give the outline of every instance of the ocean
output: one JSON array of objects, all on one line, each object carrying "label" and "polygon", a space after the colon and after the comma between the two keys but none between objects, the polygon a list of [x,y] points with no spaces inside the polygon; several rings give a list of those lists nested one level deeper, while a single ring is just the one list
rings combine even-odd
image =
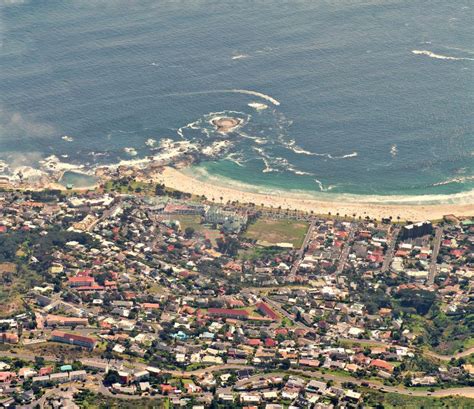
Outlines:
[{"label": "ocean", "polygon": [[[201,162],[192,168],[193,174],[203,179],[264,191],[295,191],[313,194],[321,198],[364,196],[374,201],[402,201],[408,198],[427,202],[472,201],[474,189],[474,76],[473,1],[370,0],[258,1],[172,1],[0,0],[0,159],[12,169],[21,165],[37,166],[39,161],[53,154],[65,162],[91,167],[152,155],[150,139],[199,142],[201,146],[224,139],[228,145],[219,156]],[[228,135],[219,135],[209,122],[214,116],[238,116],[244,123]]]}]

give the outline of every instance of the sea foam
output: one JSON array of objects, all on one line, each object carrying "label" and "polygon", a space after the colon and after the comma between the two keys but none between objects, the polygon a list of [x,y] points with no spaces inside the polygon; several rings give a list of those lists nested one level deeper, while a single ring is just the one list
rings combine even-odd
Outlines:
[{"label": "sea foam", "polygon": [[416,55],[421,55],[437,59],[443,60],[462,61],[460,60],[474,61],[474,58],[462,57],[456,57],[443,55],[434,53],[434,52],[427,50],[412,50],[412,53]]}]

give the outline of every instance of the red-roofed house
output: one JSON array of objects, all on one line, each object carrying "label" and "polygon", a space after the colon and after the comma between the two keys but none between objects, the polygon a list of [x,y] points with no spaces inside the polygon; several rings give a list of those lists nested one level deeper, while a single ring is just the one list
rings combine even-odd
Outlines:
[{"label": "red-roofed house", "polygon": [[70,344],[80,346],[92,350],[96,344],[96,340],[93,338],[83,336],[64,332],[55,330],[51,334],[51,340],[53,341]]},{"label": "red-roofed house", "polygon": [[0,383],[4,383],[9,382],[16,378],[16,374],[13,372],[0,372]]},{"label": "red-roofed house", "polygon": [[392,373],[394,369],[394,366],[388,362],[380,359],[375,359],[370,362],[369,366],[384,370],[390,373]]},{"label": "red-roofed house", "polygon": [[277,313],[270,308],[266,303],[262,302],[261,302],[257,304],[257,308],[261,313],[267,317],[272,319],[273,320],[278,320],[279,317]]},{"label": "red-roofed house", "polygon": [[265,341],[265,345],[266,347],[270,347],[271,348],[276,346],[277,344],[277,342],[271,338],[266,338]]},{"label": "red-roofed house", "polygon": [[262,341],[261,340],[257,338],[258,339],[248,339],[247,341],[247,345],[252,346],[260,346],[262,345]]},{"label": "red-roofed house", "polygon": [[219,308],[209,308],[208,310],[208,314],[212,317],[232,318],[246,320],[249,316],[249,312],[245,310],[222,309]]},{"label": "red-roofed house", "polygon": [[69,286],[74,287],[83,287],[92,286],[96,283],[93,277],[85,276],[77,276],[75,277],[69,277],[68,282]]}]

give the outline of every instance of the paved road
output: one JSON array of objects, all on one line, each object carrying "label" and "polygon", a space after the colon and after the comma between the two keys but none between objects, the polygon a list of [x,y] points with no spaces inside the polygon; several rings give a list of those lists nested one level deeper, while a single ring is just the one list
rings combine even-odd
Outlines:
[{"label": "paved road", "polygon": [[473,347],[461,352],[459,352],[455,354],[451,355],[441,355],[436,353],[432,351],[425,351],[424,354],[435,358],[444,361],[450,361],[452,358],[457,359],[470,356],[470,355],[474,354],[474,347]]},{"label": "paved road", "polygon": [[442,236],[443,232],[441,227],[435,227],[435,237],[433,243],[433,250],[430,265],[428,277],[426,283],[427,286],[433,286],[434,282],[437,271],[437,258],[439,253]]},{"label": "paved road", "polygon": [[352,245],[351,243],[354,237],[355,233],[353,226],[351,226],[350,230],[349,235],[340,255],[338,264],[336,272],[336,276],[342,273],[344,269],[348,256],[349,256]]},{"label": "paved road", "polygon": [[315,220],[312,220],[304,239],[304,240],[297,254],[297,258],[293,263],[293,265],[290,272],[290,276],[295,276],[298,271],[299,266],[304,256],[307,245],[308,246],[309,242],[311,239],[316,222]]},{"label": "paved road", "polygon": [[[359,385],[363,384],[383,392],[391,392],[405,395],[425,397],[430,396],[440,397],[447,396],[462,396],[471,398],[474,397],[474,387],[454,388],[449,388],[442,390],[438,390],[434,392],[412,388],[410,389],[403,386],[386,386],[378,382],[361,380],[339,375],[325,373],[315,370],[315,371],[295,369],[292,369],[288,372],[298,374],[325,381],[332,381],[337,385],[349,382]],[[276,371],[274,372],[254,375],[246,380],[247,382],[256,381],[262,378],[267,378],[287,375],[287,373],[282,371]]]},{"label": "paved road", "polygon": [[390,240],[388,248],[383,262],[382,269],[381,268],[382,273],[387,272],[391,264],[393,257],[395,253],[395,248],[400,228],[394,228],[391,233],[390,236]]},{"label": "paved road", "polygon": [[115,201],[117,202],[109,209],[107,209],[103,212],[102,216],[97,219],[87,227],[87,231],[91,232],[96,225],[103,221],[108,219],[121,205],[121,199],[120,197],[116,197]]},{"label": "paved road", "polygon": [[[418,396],[435,396],[439,397],[446,396],[461,396],[474,398],[474,387],[450,388],[435,391],[431,393],[425,390],[412,389],[408,389],[402,386],[385,386],[378,382],[361,380],[346,376],[323,373],[319,371],[314,371],[297,369],[293,369],[289,372],[297,373],[314,378],[319,378],[327,381],[331,380],[339,384],[346,382],[351,382],[360,386],[363,382],[373,388],[381,391],[398,393],[400,394]],[[164,373],[168,373],[177,377],[183,377],[198,376],[203,374],[234,369],[257,369],[250,365],[223,364],[211,366],[191,371],[163,370]],[[128,361],[117,361],[112,363],[130,365],[133,369],[140,370],[146,368],[146,364],[136,363],[132,363]],[[10,354],[1,352],[1,356],[14,356],[25,359],[32,359],[33,354]],[[259,377],[266,377],[285,374],[285,372],[274,372],[270,373],[257,375]],[[112,395],[125,399],[137,399],[135,396],[121,395],[122,396]],[[43,357],[47,360],[57,360],[57,358]],[[108,362],[104,360],[96,359],[95,362]],[[105,392],[105,387],[99,391]]]},{"label": "paved road", "polygon": [[296,327],[306,329],[312,329],[314,328],[310,327],[303,323],[295,320],[296,317],[292,314],[288,313],[287,311],[283,309],[279,303],[267,297],[263,297],[263,300],[268,304],[282,316],[287,318],[293,322]]}]

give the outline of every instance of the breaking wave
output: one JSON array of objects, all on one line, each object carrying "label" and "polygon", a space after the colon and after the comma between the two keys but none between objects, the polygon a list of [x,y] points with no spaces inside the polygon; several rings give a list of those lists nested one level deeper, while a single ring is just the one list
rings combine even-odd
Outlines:
[{"label": "breaking wave", "polygon": [[463,183],[467,182],[474,181],[474,175],[470,176],[467,176],[454,178],[448,179],[444,181],[438,182],[431,185],[432,186],[439,186],[448,185],[454,183]]},{"label": "breaking wave", "polygon": [[232,60],[238,60],[242,59],[249,58],[249,55],[247,54],[240,54],[232,56]]},{"label": "breaking wave", "polygon": [[327,192],[331,190],[335,187],[334,185],[330,185],[326,187],[324,187],[323,183],[319,180],[318,179],[314,179],[314,180],[318,186],[321,192]]},{"label": "breaking wave", "polygon": [[249,90],[237,89],[234,89],[230,90],[222,90],[222,92],[232,92],[250,95],[256,96],[266,100],[270,102],[274,105],[279,106],[280,102],[274,98],[268,95],[258,92]]},{"label": "breaking wave", "polygon": [[398,152],[398,148],[396,144],[395,144],[391,146],[390,153],[392,157],[393,157],[397,156]]},{"label": "breaking wave", "polygon": [[331,154],[327,154],[327,157],[331,159],[342,159],[356,157],[358,156],[358,152],[355,152],[354,150],[354,152],[340,156],[332,156]]},{"label": "breaking wave", "polygon": [[263,99],[271,103],[276,106],[280,106],[280,102],[271,96],[263,93],[251,90],[239,89],[224,89],[220,90],[195,91],[187,92],[183,92],[173,93],[161,95],[161,97],[180,96],[204,95],[209,94],[231,93],[235,93],[255,96]]},{"label": "breaking wave", "polygon": [[425,56],[432,58],[443,60],[462,61],[460,60],[474,61],[474,58],[462,57],[456,57],[443,55],[434,53],[434,52],[427,50],[412,50],[412,53],[416,55],[420,55]]},{"label": "breaking wave", "polygon": [[229,188],[235,188],[239,190],[256,193],[272,195],[281,195],[292,198],[311,199],[315,199],[323,201],[333,201],[365,203],[389,205],[418,205],[441,204],[472,204],[474,200],[474,190],[452,194],[441,194],[419,195],[414,196],[408,195],[372,195],[341,193],[329,192],[336,186],[332,185],[325,187],[323,183],[315,178],[314,182],[319,186],[319,191],[310,191],[298,189],[280,189],[265,185],[260,185],[252,184],[240,181],[224,176],[209,173],[204,167],[194,167],[188,172],[192,172],[192,176],[215,184]]}]

